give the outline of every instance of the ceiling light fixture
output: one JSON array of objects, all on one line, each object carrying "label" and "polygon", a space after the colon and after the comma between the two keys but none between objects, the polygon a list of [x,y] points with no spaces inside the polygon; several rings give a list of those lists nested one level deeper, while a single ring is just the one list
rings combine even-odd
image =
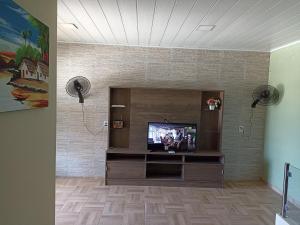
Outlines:
[{"label": "ceiling light fixture", "polygon": [[215,25],[199,25],[197,29],[197,31],[211,31],[217,26]]},{"label": "ceiling light fixture", "polygon": [[60,25],[64,28],[69,29],[79,29],[77,25],[73,23],[61,23],[58,25]]}]

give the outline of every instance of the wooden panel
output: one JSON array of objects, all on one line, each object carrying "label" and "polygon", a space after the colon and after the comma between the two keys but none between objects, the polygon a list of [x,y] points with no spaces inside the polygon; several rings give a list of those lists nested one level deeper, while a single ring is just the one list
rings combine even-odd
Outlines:
[{"label": "wooden panel", "polygon": [[184,165],[184,179],[187,180],[195,180],[204,181],[219,182],[222,180],[223,174],[222,175],[223,165],[221,164],[198,164],[194,163],[196,164],[188,164]]},{"label": "wooden panel", "polygon": [[201,105],[201,91],[189,90],[160,89],[143,89],[135,88],[131,90],[131,117],[130,148],[139,151],[147,149],[146,145],[147,143],[147,136],[148,122],[163,122],[165,118],[168,122],[186,123],[196,123],[199,130],[200,125]]},{"label": "wooden panel", "polygon": [[107,176],[108,178],[127,179],[141,178],[141,179],[145,178],[145,163],[133,162],[129,161],[131,162],[107,162]]},{"label": "wooden panel", "polygon": [[[212,151],[218,150],[218,152],[221,148],[221,142],[222,120],[223,112],[224,92],[222,91],[206,91],[202,93],[202,102],[201,107],[202,109],[200,127],[199,133],[200,138],[199,139],[199,149],[202,150],[204,149],[209,150],[214,150]],[[221,105],[219,110],[211,111],[208,109],[207,100],[210,98],[219,98],[221,101]]]}]

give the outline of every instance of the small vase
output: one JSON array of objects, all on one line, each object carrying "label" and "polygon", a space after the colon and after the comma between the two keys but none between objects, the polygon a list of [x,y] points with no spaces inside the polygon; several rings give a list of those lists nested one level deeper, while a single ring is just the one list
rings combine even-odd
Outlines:
[{"label": "small vase", "polygon": [[215,105],[209,105],[209,110],[213,111],[214,109],[215,111]]}]

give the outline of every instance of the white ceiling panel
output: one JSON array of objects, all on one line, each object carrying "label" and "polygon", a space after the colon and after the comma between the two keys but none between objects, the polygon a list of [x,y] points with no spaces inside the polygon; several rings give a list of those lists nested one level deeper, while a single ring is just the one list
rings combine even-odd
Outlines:
[{"label": "white ceiling panel", "polygon": [[215,29],[211,32],[207,32],[201,35],[202,36],[197,39],[195,44],[193,45],[198,47],[205,46],[214,38],[228,27],[236,21],[250,8],[257,2],[260,0],[247,1],[243,1],[239,0],[227,13],[214,25],[216,25]]},{"label": "white ceiling panel", "polygon": [[184,1],[176,1],[175,7],[173,11],[173,15],[170,18],[169,23],[162,38],[160,43],[161,45],[166,47],[170,47],[174,39],[178,33],[189,16],[192,10],[196,4],[198,0],[188,0]]},{"label": "white ceiling panel", "polygon": [[[239,1],[237,0],[219,0],[202,19],[198,25],[216,25],[219,20],[223,18],[227,11],[228,11]],[[196,42],[204,35],[208,33],[207,31],[197,31],[197,29],[190,33],[189,37],[181,44],[184,46],[186,42],[191,46]]]},{"label": "white ceiling panel", "polygon": [[106,16],[107,20],[110,25],[110,26],[112,29],[112,31],[116,37],[119,44],[128,44],[126,31],[125,30],[123,25],[123,21],[120,13],[118,5],[116,0],[98,0],[98,1]]},{"label": "white ceiling panel", "polygon": [[115,36],[107,20],[106,16],[103,11],[100,4],[97,0],[81,0],[81,2],[84,8],[85,8],[93,22],[99,31],[101,32],[105,39],[107,43],[114,44],[118,44],[117,38]]},{"label": "white ceiling panel", "polygon": [[215,5],[216,3],[217,5],[218,0],[198,0],[192,9],[186,20],[183,23],[181,28],[178,33],[174,36],[174,38],[172,42],[172,45],[180,46],[198,26],[203,19]]},{"label": "white ceiling panel", "polygon": [[150,40],[149,44],[153,46],[159,46],[166,30],[170,20],[173,14],[175,6],[177,1],[175,0],[156,0],[155,11],[153,19],[153,23],[151,29]]},{"label": "white ceiling panel", "polygon": [[[295,41],[300,40],[300,0],[294,0],[58,0],[58,41],[65,42],[116,44],[135,46],[196,48],[215,49],[267,51]],[[213,25],[216,27],[211,31],[198,31],[199,25]],[[78,28],[67,26],[74,23]]]},{"label": "white ceiling panel", "polygon": [[148,46],[148,45],[150,41],[152,24],[155,13],[156,4],[156,0],[139,0],[137,1],[138,15],[138,21],[139,41],[139,45],[144,46]]},{"label": "white ceiling panel", "polygon": [[262,18],[261,19],[261,22],[264,22],[269,17],[263,17],[264,14],[274,7],[277,3],[281,1],[282,0],[260,0],[259,2],[251,7],[237,20],[226,29],[225,29],[216,35],[216,37],[211,40],[211,45],[218,44],[219,44],[221,39],[223,43],[225,40],[229,46],[236,42],[236,39],[241,37],[240,36],[245,32],[249,32],[250,31],[257,26],[256,22],[258,17]]},{"label": "white ceiling panel", "polygon": [[138,26],[137,20],[138,16],[137,11],[137,1],[135,0],[117,0],[117,1],[119,8],[121,17],[123,22],[124,28],[126,31],[127,36],[128,44],[133,45],[139,43],[139,39]]},{"label": "white ceiling panel", "polygon": [[95,41],[93,42],[98,42],[103,43],[105,42],[104,35],[103,37],[102,33],[91,18],[90,14],[87,11],[81,2],[81,0],[63,0],[63,1],[67,7],[72,13],[76,18],[78,22],[81,26],[85,28],[86,32],[93,38],[91,39]]},{"label": "white ceiling panel", "polygon": [[[72,30],[68,29],[64,29],[65,32],[72,36],[73,35],[79,37],[81,43],[82,42],[95,42],[91,36],[88,33],[85,27],[81,25],[81,24],[70,10],[62,0],[60,1],[58,1],[58,18],[60,18],[58,21],[58,26],[62,26],[62,25],[71,23],[76,24],[76,26],[80,29],[74,29]],[[74,41],[75,42],[76,42],[75,38]],[[59,22],[62,21],[62,23]]]}]

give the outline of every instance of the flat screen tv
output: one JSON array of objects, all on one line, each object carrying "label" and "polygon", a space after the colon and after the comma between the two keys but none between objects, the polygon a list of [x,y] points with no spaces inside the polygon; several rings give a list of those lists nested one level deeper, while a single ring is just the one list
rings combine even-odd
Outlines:
[{"label": "flat screen tv", "polygon": [[172,150],[173,151],[196,151],[197,124],[181,123],[170,123],[152,122],[148,122],[148,139],[147,144],[148,150],[157,151],[163,150],[168,151]]}]

